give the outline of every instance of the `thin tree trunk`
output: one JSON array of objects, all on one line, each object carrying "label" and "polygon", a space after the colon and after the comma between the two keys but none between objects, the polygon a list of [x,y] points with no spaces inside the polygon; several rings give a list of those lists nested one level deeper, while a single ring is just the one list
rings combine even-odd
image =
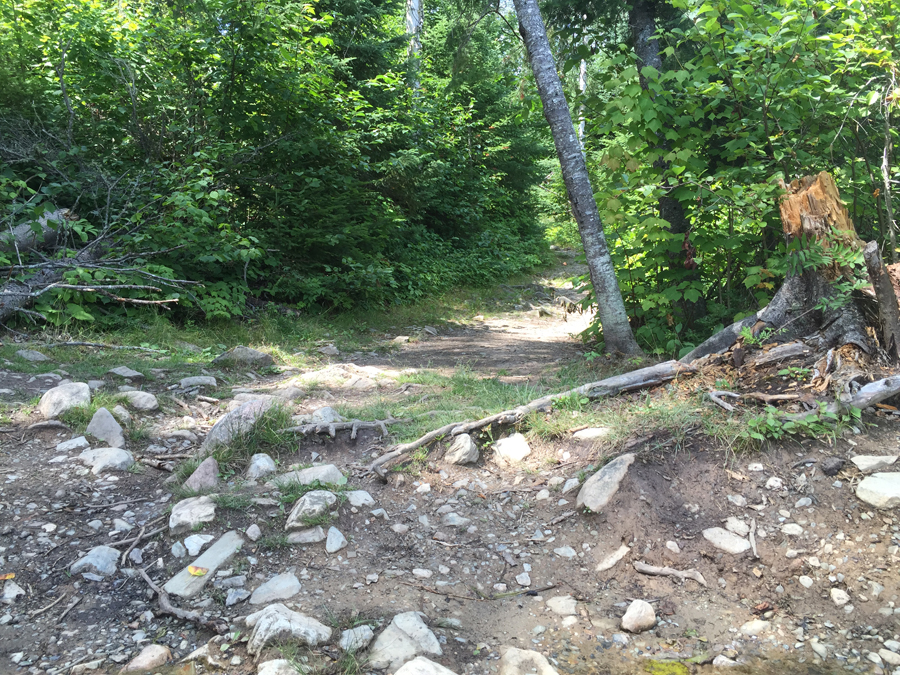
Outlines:
[{"label": "thin tree trunk", "polygon": [[632,332],[606,241],[584,158],[551,51],[545,28],[536,0],[514,0],[520,31],[523,37],[543,107],[543,111],[551,131],[570,203],[582,240],[598,307],[598,312],[607,351],[628,354],[636,354],[641,352]]},{"label": "thin tree trunk", "polygon": [[[579,94],[584,97],[587,87],[587,61],[583,58],[580,62],[578,86]],[[578,138],[582,146],[582,150],[584,150],[585,116],[585,106],[582,104],[579,108]]]},{"label": "thin tree trunk", "polygon": [[885,208],[891,251],[891,262],[895,264],[897,260],[896,225],[893,214],[892,204],[890,172],[891,168],[890,159],[890,155],[892,147],[892,141],[890,131],[890,102],[885,107],[884,144],[882,163]]},{"label": "thin tree trunk", "polygon": [[418,75],[419,57],[419,53],[421,49],[420,34],[422,23],[422,0],[407,0],[406,9],[406,30],[409,37],[408,55],[410,60],[410,68],[411,84],[414,89],[418,89],[420,84]]}]

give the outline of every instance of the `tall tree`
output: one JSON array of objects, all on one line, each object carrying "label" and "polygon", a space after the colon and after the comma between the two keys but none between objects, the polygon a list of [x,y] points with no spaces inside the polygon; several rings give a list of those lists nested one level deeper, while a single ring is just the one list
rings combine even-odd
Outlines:
[{"label": "tall tree", "polygon": [[637,354],[641,352],[632,332],[610,255],[581,147],[555,65],[545,27],[536,0],[514,0],[520,31],[523,37],[543,107],[543,112],[551,131],[573,215],[578,225],[598,306],[598,312],[607,351],[628,354]]}]

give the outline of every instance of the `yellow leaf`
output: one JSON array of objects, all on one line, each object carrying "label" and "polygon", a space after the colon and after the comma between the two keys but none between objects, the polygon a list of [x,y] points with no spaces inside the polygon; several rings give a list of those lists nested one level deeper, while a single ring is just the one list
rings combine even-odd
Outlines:
[{"label": "yellow leaf", "polygon": [[10,580],[15,578],[15,573],[7,573],[3,574],[0,574],[0,581]]},{"label": "yellow leaf", "polygon": [[189,573],[193,576],[205,576],[208,572],[208,568],[199,567],[195,566],[189,566],[188,569]]}]

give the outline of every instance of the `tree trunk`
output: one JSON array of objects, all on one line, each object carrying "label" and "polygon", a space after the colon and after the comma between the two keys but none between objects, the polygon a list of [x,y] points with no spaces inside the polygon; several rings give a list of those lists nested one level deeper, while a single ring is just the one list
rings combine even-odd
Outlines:
[{"label": "tree trunk", "polygon": [[603,230],[581,147],[555,66],[545,28],[536,0],[514,0],[520,28],[526,47],[543,107],[543,111],[550,127],[568,196],[581,236],[598,307],[598,314],[607,351],[628,354],[637,354],[641,352],[631,329]]},{"label": "tree trunk", "polygon": [[[629,24],[631,29],[634,49],[639,61],[638,68],[641,88],[645,91],[649,91],[649,84],[641,69],[645,66],[652,66],[658,73],[662,73],[662,59],[658,42],[655,38],[657,5],[653,0],[635,0],[629,15]],[[689,240],[690,223],[680,201],[670,196],[661,196],[658,201],[660,218],[668,223],[670,233],[684,236],[681,250],[686,254],[673,253],[670,257],[669,269],[674,271],[692,263],[693,255],[685,255],[693,250]],[[706,299],[702,295],[695,303],[684,300],[680,303],[686,322],[690,323],[706,315]],[[656,147],[664,156],[670,148],[662,136],[657,136]],[[669,163],[660,157],[653,165],[664,175],[669,168]],[[687,274],[687,279],[694,282],[702,277],[696,267]]]},{"label": "tree trunk", "polygon": [[410,61],[410,76],[412,87],[417,90],[419,87],[418,69],[419,53],[421,49],[420,34],[422,23],[422,0],[407,0],[405,21],[406,25],[406,30],[409,37],[408,54]]},{"label": "tree trunk", "polygon": [[884,267],[877,242],[872,241],[867,244],[864,250],[864,256],[869,276],[872,283],[879,309],[879,322],[881,326],[882,345],[894,362],[900,362],[900,310],[897,297],[890,277]]},{"label": "tree trunk", "polygon": [[[868,354],[874,353],[874,346],[867,334],[867,323],[858,303],[853,299],[838,307],[836,303],[820,303],[824,299],[834,299],[837,294],[834,284],[844,271],[832,265],[821,269],[806,269],[800,274],[788,276],[769,304],[754,315],[737,322],[704,342],[683,358],[682,362],[687,363],[707,355],[726,351],[737,341],[743,328],[751,328],[755,334],[765,328],[773,329],[772,342],[787,342],[800,338],[819,349],[828,349],[846,344],[854,344]],[[786,192],[779,205],[785,237],[790,241],[803,236],[828,248],[833,231],[837,231],[844,245],[862,246],[846,208],[842,204],[837,187],[829,173],[823,172],[814,177],[807,177],[783,186]]]}]

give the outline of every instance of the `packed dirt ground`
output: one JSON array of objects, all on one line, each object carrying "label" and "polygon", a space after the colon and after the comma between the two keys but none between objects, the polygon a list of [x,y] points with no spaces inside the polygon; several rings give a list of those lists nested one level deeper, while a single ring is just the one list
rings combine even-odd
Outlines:
[{"label": "packed dirt ground", "polygon": [[[426,634],[416,652],[458,674],[520,673],[499,659],[509,647],[540,652],[562,673],[809,672],[891,672],[900,665],[897,564],[900,524],[893,509],[876,510],[855,496],[862,475],[852,456],[897,456],[900,419],[887,411],[863,414],[863,423],[827,440],[790,440],[757,453],[736,453],[699,431],[636,433],[610,444],[604,429],[591,434],[577,424],[556,436],[529,435],[529,454],[520,461],[503,459],[498,437],[476,436],[479,458],[469,465],[446,462],[447,442],[383,479],[365,467],[391,445],[379,428],[327,432],[332,409],[440,395],[441,384],[401,384],[402,373],[450,373],[463,366],[480,378],[525,382],[584,357],[576,334],[588,320],[553,299],[572,292],[547,286],[542,298],[466,325],[426,329],[413,341],[387,336],[388,349],[350,355],[334,354],[312,369],[209,364],[201,373],[164,370],[122,375],[109,373],[91,389],[122,397],[130,390],[152,393],[158,407],[140,396],[119,399],[124,446],[135,462],[129,469],[105,468],[84,450],[109,444],[72,426],[48,426],[30,399],[68,381],[67,364],[48,362],[45,376],[17,373],[12,361],[0,375],[0,394],[17,405],[0,431],[0,575],[7,575],[0,607],[0,673],[117,672],[149,645],[163,645],[171,661],[148,672],[256,674],[260,663],[283,658],[303,672],[376,673],[380,635],[399,614],[419,612]],[[286,406],[300,425],[317,411],[326,427],[278,447],[259,447],[277,460],[277,471],[254,480],[225,461],[212,483],[187,491],[179,464],[197,454],[214,423],[228,411],[253,402]],[[282,632],[270,640],[244,618],[277,603],[324,624],[331,636],[308,649]],[[339,499],[288,531],[298,493],[272,480],[294,469],[341,473],[341,480],[321,480]],[[615,456],[635,457],[599,514],[576,507],[586,479]],[[173,505],[207,494],[215,515],[173,527]],[[656,622],[641,632],[622,629],[622,618],[635,599],[649,602]],[[377,642],[348,655],[338,644],[343,630],[370,626]],[[195,613],[195,622],[167,615],[140,570],[170,593],[172,604]],[[114,571],[77,563],[99,545],[115,548]],[[230,537],[243,544],[208,568],[203,557]],[[640,564],[689,573],[689,578],[638,572]],[[173,591],[174,578],[203,588],[186,598]],[[716,527],[732,536],[724,545],[705,535]],[[635,392],[616,405],[646,402],[648,393]],[[187,376],[214,377],[215,386],[182,381]],[[394,672],[401,664],[391,660],[377,672]],[[58,446],[85,434],[86,442]]]}]

